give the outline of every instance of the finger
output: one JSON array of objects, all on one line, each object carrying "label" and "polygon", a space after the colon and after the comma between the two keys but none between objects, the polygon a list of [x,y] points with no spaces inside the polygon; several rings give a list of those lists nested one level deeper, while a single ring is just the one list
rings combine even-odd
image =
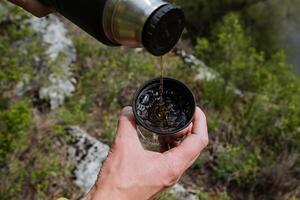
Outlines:
[{"label": "finger", "polygon": [[185,135],[181,136],[177,138],[173,138],[171,141],[171,146],[172,148],[177,147],[182,143],[183,140],[184,142],[185,138],[186,138],[192,133],[190,132],[189,132]]},{"label": "finger", "polygon": [[15,4],[21,7],[27,11],[38,17],[42,17],[48,15],[50,12],[51,14],[51,9],[48,7],[44,5],[37,0],[8,0]]},{"label": "finger", "polygon": [[124,141],[128,141],[130,140],[135,142],[139,142],[139,138],[138,137],[136,124],[134,116],[132,111],[132,107],[125,107],[122,111],[120,116],[119,119],[118,125],[117,134],[116,138],[120,139]]},{"label": "finger", "polygon": [[205,114],[197,106],[193,122],[192,134],[188,135],[184,141],[182,141],[180,145],[164,153],[167,157],[175,166],[176,167],[182,171],[186,170],[199,155],[202,150],[207,146],[208,142],[208,136],[206,120]]},{"label": "finger", "polygon": [[160,152],[162,153],[168,151],[170,149],[175,147],[179,145],[183,139],[191,132],[192,126],[192,122],[188,127],[173,135],[167,136],[163,136],[159,137]]},{"label": "finger", "polygon": [[161,145],[160,152],[162,153],[169,150],[170,149],[179,146],[179,145],[187,135],[191,133],[192,127],[192,122],[188,127],[179,132],[178,132],[175,134],[174,135],[161,137],[159,143],[160,141],[160,147]]},{"label": "finger", "polygon": [[160,151],[163,152],[170,150],[169,149],[179,146],[186,137],[191,134],[191,133],[192,125],[190,129],[189,126],[186,131],[186,133],[185,131],[183,135],[183,132],[178,135],[177,136],[178,132],[175,136],[169,136],[165,141],[165,143],[168,145],[165,145],[169,148],[164,148],[164,151]]},{"label": "finger", "polygon": [[172,137],[174,139],[180,138],[185,136],[192,131],[193,126],[192,122],[189,126],[179,132],[178,131],[175,135],[174,133],[174,136],[169,136]]}]

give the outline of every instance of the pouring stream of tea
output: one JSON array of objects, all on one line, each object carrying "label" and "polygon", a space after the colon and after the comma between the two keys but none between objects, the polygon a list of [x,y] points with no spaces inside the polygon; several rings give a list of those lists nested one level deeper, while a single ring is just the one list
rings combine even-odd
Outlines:
[{"label": "pouring stream of tea", "polygon": [[161,72],[160,79],[160,84],[159,91],[160,95],[159,116],[161,120],[161,125],[163,126],[168,125],[164,123],[167,123],[167,117],[165,103],[163,98],[164,86],[163,80],[164,72],[163,56],[161,56],[160,59],[160,68]]},{"label": "pouring stream of tea", "polygon": [[160,106],[163,106],[164,102],[163,104],[163,66],[164,68],[163,63],[163,56],[161,56],[160,59],[160,68],[161,72],[160,77],[160,89],[159,87],[160,95]]}]

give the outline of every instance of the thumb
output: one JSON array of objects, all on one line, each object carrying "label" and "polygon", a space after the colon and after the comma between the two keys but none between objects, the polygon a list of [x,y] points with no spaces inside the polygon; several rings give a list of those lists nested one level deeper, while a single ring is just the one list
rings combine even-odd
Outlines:
[{"label": "thumb", "polygon": [[123,143],[124,142],[132,144],[140,144],[137,131],[136,122],[132,111],[132,107],[125,107],[122,111],[120,116],[119,118],[117,131],[116,140],[118,140],[122,142]]}]

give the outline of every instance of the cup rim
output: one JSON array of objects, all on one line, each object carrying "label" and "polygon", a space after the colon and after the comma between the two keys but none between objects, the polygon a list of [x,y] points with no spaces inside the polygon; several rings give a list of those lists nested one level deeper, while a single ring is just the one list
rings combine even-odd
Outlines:
[{"label": "cup rim", "polygon": [[163,77],[164,82],[165,81],[169,81],[174,82],[179,85],[185,89],[187,93],[190,93],[190,97],[191,95],[193,101],[193,105],[192,116],[185,125],[175,130],[166,132],[155,130],[148,127],[144,125],[144,123],[137,114],[136,103],[138,97],[143,90],[150,85],[157,83],[159,83],[160,79],[160,77],[156,77],[146,82],[135,92],[132,102],[132,107],[134,116],[136,121],[138,125],[142,126],[144,128],[149,131],[157,134],[163,136],[170,136],[175,134],[183,130],[189,126],[193,120],[196,109],[196,101],[193,93],[190,88],[189,88],[182,82],[176,79],[169,77]]}]

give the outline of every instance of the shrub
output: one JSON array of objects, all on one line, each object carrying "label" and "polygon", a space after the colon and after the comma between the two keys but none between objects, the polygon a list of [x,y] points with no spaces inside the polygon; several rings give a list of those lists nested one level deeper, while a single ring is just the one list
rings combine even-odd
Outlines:
[{"label": "shrub", "polygon": [[286,59],[284,53],[280,51],[272,55],[271,59],[266,59],[265,52],[258,52],[253,45],[250,37],[246,34],[237,14],[231,13],[224,17],[223,21],[216,26],[211,41],[204,38],[199,39],[195,51],[199,58],[203,59],[209,66],[215,69],[220,73],[226,84],[229,82],[234,84],[234,86],[243,91],[257,92],[262,90],[278,78],[274,73],[280,71],[282,74],[291,69],[290,65],[286,64]]},{"label": "shrub", "polygon": [[0,112],[0,165],[3,165],[7,156],[8,153],[15,149],[18,149],[18,142],[20,138],[24,137],[26,133],[30,130],[32,123],[32,119],[30,105],[28,101],[24,100],[11,105],[10,105],[8,109],[2,110]]},{"label": "shrub", "polygon": [[172,194],[166,192],[162,194],[156,199],[159,200],[179,200],[172,195]]},{"label": "shrub", "polygon": [[249,153],[242,145],[237,147],[228,146],[224,148],[223,152],[220,152],[216,160],[217,165],[216,174],[216,178],[223,181],[227,182],[234,181],[240,184],[246,184],[254,180],[258,169],[258,162],[260,156],[258,152]]},{"label": "shrub", "polygon": [[[268,56],[254,48],[252,37],[247,34],[239,19],[238,14],[230,13],[215,27],[213,35],[209,38],[198,39],[198,44],[195,48],[195,52],[200,59],[202,59],[219,73],[219,77],[213,80],[204,80],[201,84],[201,95],[202,103],[207,110],[207,118],[212,145],[210,149],[212,159],[203,160],[199,159],[197,163],[202,166],[209,165],[202,162],[210,162],[213,167],[213,176],[217,182],[222,181],[229,191],[234,187],[235,193],[238,189],[241,194],[229,193],[233,198],[239,195],[245,198],[251,197],[260,199],[272,194],[274,198],[283,199],[284,192],[276,192],[270,187],[264,187],[264,194],[253,191],[258,190],[257,185],[263,185],[276,177],[285,177],[284,182],[290,185],[294,185],[295,181],[292,175],[298,173],[296,168],[289,166],[285,176],[280,172],[279,168],[283,168],[281,156],[299,154],[300,106],[300,80],[292,71],[291,67],[286,61],[285,53],[281,50]],[[291,186],[289,190],[282,184],[275,185],[277,191],[285,191],[286,194],[297,190]],[[269,166],[277,166],[272,168],[272,172],[277,173],[274,177],[266,172]]]}]

